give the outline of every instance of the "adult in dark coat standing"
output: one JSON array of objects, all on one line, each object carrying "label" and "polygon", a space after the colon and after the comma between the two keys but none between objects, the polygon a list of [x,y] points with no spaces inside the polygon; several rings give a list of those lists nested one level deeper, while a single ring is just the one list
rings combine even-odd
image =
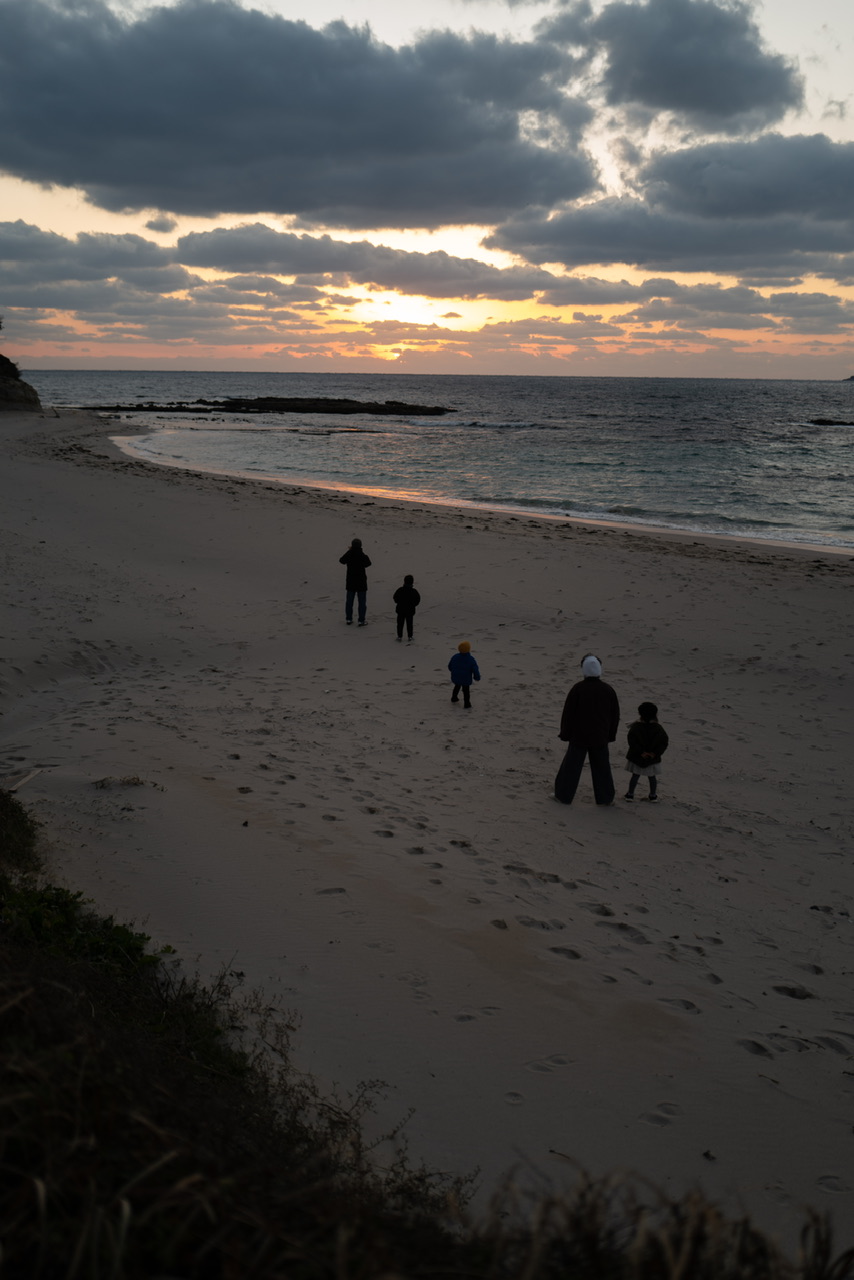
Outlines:
[{"label": "adult in dark coat standing", "polygon": [[371,565],[371,561],[363,551],[361,540],[354,538],[349,549],[340,559],[339,563],[344,564],[347,570],[345,587],[346,591],[345,614],[347,624],[352,625],[354,599],[358,597],[358,626],[366,626],[366,604],[367,582],[366,568]]},{"label": "adult in dark coat standing", "polygon": [[589,758],[595,800],[598,805],[611,805],[616,794],[610,766],[608,744],[615,740],[619,722],[619,704],[615,690],[601,679],[602,665],[595,655],[587,654],[581,664],[583,679],[572,687],[567,697],[562,716],[559,737],[569,745],[555,780],[555,798],[565,804],[571,804],[576,792],[585,758]]}]

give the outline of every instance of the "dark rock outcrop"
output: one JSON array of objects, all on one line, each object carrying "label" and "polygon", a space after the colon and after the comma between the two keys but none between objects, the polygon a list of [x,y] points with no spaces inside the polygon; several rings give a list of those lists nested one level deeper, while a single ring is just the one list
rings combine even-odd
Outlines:
[{"label": "dark rock outcrop", "polygon": [[18,366],[5,356],[0,355],[0,412],[5,410],[16,411],[40,411],[42,407],[37,392],[21,378]]},{"label": "dark rock outcrop", "polygon": [[5,377],[0,374],[0,412],[7,411],[29,411],[40,412],[42,408],[38,394],[33,387],[20,378]]}]

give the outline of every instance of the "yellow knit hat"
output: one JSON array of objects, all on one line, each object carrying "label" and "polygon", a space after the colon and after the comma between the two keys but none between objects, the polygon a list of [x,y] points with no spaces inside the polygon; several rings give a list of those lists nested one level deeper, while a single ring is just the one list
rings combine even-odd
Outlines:
[{"label": "yellow knit hat", "polygon": [[459,643],[458,647],[458,651],[462,653],[468,653],[472,647],[468,641],[464,641]]}]

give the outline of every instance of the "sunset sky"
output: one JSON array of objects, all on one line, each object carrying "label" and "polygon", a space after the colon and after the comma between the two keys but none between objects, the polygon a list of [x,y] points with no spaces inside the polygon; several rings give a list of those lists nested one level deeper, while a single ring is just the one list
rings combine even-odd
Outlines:
[{"label": "sunset sky", "polygon": [[850,0],[768,0],[764,6],[714,0],[433,0],[427,7],[376,0],[184,0],[155,5],[127,0],[0,0],[0,306],[3,350],[23,368],[201,369],[842,378],[854,374],[854,14]]}]

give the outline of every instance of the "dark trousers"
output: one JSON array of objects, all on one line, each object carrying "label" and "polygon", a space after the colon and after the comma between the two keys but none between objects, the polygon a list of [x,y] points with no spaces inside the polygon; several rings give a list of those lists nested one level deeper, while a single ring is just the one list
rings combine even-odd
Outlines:
[{"label": "dark trousers", "polygon": [[463,685],[455,684],[453,688],[452,701],[458,701],[459,693],[462,688],[464,703],[464,707],[470,707],[471,703],[470,693],[471,689],[471,685]]},{"label": "dark trousers", "polygon": [[[635,774],[631,774],[628,787],[627,795],[633,796],[639,780],[642,775]],[[649,795],[657,795],[657,777],[654,775],[648,775],[649,789]]]},{"label": "dark trousers", "polygon": [[615,789],[610,766],[608,745],[593,747],[586,747],[570,743],[555,780],[555,797],[563,803],[570,804],[574,798],[581,775],[585,757],[589,758],[591,776],[596,803],[600,805],[610,805],[615,797]]},{"label": "dark trousers", "polygon": [[346,593],[345,606],[345,616],[347,621],[352,621],[354,599],[358,596],[358,619],[361,624],[365,621],[366,611],[366,591],[355,591],[347,589]]},{"label": "dark trousers", "polygon": [[397,635],[400,639],[403,634],[404,622],[406,626],[408,638],[412,640],[413,632],[413,627],[414,613],[402,614],[404,613],[397,613]]}]

